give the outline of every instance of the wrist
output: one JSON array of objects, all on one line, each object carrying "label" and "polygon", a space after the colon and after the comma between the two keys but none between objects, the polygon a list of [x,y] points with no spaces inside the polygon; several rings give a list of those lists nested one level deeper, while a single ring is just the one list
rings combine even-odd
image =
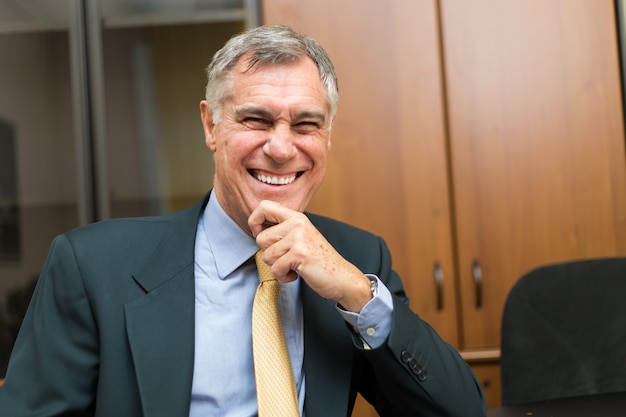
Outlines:
[{"label": "wrist", "polygon": [[357,283],[350,286],[342,299],[337,301],[340,306],[347,311],[359,313],[364,306],[373,298],[378,294],[378,281],[375,279],[373,280],[364,275],[360,274],[359,279],[355,281]]}]

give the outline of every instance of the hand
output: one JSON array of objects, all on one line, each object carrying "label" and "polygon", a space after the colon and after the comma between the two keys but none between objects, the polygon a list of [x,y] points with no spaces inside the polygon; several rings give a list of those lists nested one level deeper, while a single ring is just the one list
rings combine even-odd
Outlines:
[{"label": "hand", "polygon": [[270,265],[273,273],[279,282],[289,282],[295,280],[298,273],[314,291],[324,298],[333,300],[349,311],[358,312],[372,297],[369,280],[361,271],[342,257],[330,244],[303,213],[293,210],[271,201],[262,201],[249,217],[248,224],[257,243],[264,251],[263,260]]}]

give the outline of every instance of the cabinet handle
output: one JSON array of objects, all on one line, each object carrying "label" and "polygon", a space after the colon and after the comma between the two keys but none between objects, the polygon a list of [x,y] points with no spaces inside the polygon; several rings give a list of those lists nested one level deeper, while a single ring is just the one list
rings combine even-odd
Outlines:
[{"label": "cabinet handle", "polygon": [[472,271],[475,284],[476,292],[476,308],[478,309],[482,307],[483,301],[482,292],[483,288],[483,279],[482,270],[479,261],[475,258],[472,263]]},{"label": "cabinet handle", "polygon": [[437,294],[437,311],[442,311],[444,307],[443,283],[444,278],[443,275],[443,271],[440,263],[436,261],[434,264],[434,278],[436,286]]}]

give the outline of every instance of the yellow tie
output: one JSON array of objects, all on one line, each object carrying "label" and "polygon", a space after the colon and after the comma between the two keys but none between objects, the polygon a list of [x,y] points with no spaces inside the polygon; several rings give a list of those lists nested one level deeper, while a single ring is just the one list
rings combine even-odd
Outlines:
[{"label": "yellow tie", "polygon": [[252,318],[253,350],[259,417],[297,417],[299,412],[295,381],[277,303],[280,288],[280,284],[271,272],[270,266],[261,259],[262,250],[255,255],[260,281],[254,300]]}]

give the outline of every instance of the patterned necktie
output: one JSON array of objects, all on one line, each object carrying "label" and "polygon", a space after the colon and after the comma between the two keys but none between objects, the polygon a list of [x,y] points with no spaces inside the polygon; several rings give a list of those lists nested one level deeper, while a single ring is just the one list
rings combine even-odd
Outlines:
[{"label": "patterned necktie", "polygon": [[280,288],[280,284],[271,272],[270,266],[261,259],[262,250],[255,255],[260,281],[254,300],[252,318],[253,350],[259,417],[294,417],[299,415],[298,404],[295,381],[277,304]]}]

